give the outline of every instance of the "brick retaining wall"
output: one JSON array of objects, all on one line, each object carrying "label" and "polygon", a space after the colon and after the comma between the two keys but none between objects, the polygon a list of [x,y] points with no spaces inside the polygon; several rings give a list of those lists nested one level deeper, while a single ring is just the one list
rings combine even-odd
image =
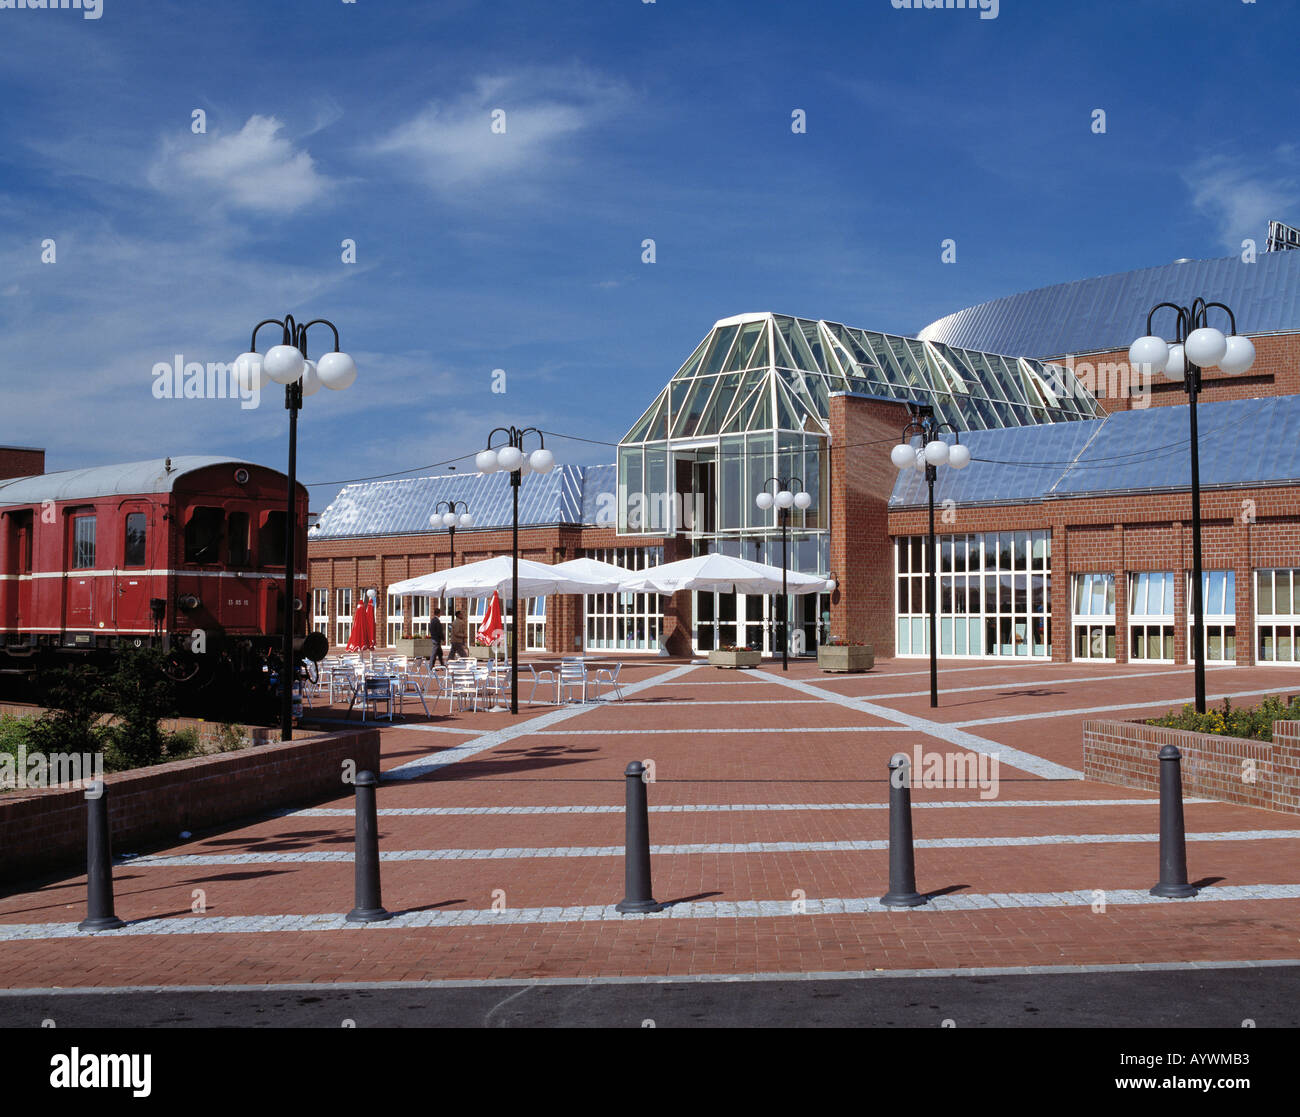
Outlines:
[{"label": "brick retaining wall", "polygon": [[[341,781],[344,760],[354,761],[356,769],[378,772],[380,734],[376,728],[301,735],[291,742],[268,744],[229,753],[208,755],[106,776],[113,852],[130,852],[145,844],[177,838],[180,832],[216,827],[272,809],[302,804],[341,794],[346,789]],[[84,790],[57,788],[0,792],[0,882],[22,880],[51,870],[84,871],[86,835]]]},{"label": "brick retaining wall", "polygon": [[1140,790],[1158,791],[1158,751],[1166,745],[1175,745],[1182,754],[1183,794],[1300,815],[1300,722],[1276,722],[1273,742],[1256,741],[1121,721],[1085,721],[1083,725],[1083,757],[1085,778]]}]

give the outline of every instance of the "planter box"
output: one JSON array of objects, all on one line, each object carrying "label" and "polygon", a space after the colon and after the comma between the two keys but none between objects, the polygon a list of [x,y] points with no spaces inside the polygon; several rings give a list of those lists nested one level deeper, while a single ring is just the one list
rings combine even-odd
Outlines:
[{"label": "planter box", "polygon": [[759,666],[761,659],[761,652],[751,649],[739,649],[737,650],[715,650],[708,652],[708,662],[713,666],[726,669],[750,668]]},{"label": "planter box", "polygon": [[1271,742],[1259,741],[1148,725],[1138,722],[1096,720],[1083,722],[1083,766],[1085,778],[1148,792],[1159,792],[1158,751],[1167,744],[1177,747],[1182,755],[1181,772],[1184,797],[1205,798],[1300,815],[1300,721],[1276,721]]},{"label": "planter box", "polygon": [[409,657],[424,658],[430,658],[433,648],[433,642],[431,637],[399,637],[395,640],[394,647],[396,654]]},{"label": "planter box", "polygon": [[474,645],[470,645],[468,648],[469,655],[473,658],[480,661],[490,661],[493,657],[494,649],[488,646]]},{"label": "planter box", "polygon": [[821,671],[831,673],[858,673],[871,670],[874,666],[874,645],[855,646],[851,645],[823,645],[818,648],[818,666]]}]

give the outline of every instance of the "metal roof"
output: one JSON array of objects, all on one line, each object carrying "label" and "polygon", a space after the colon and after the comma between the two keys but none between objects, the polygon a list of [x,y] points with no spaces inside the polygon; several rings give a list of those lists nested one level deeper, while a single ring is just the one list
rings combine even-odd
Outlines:
[{"label": "metal roof", "polygon": [[[1082,352],[1125,349],[1145,332],[1146,314],[1160,301],[1174,301],[1185,305],[1198,296],[1225,303],[1235,311],[1239,333],[1254,334],[1300,330],[1300,250],[1260,253],[1251,264],[1237,256],[1175,263],[1054,285],[985,302],[939,319],[918,332],[921,340],[989,352],[1047,358]],[[1172,337],[1172,317],[1165,311],[1153,327]]]},{"label": "metal roof", "polygon": [[[940,466],[935,487],[936,502],[952,499],[960,504],[1027,502],[1123,492],[1185,491],[1190,488],[1189,417],[1187,404],[1120,412],[1101,420],[965,433],[960,438],[972,451],[972,463],[961,472]],[[1199,404],[1198,409],[1201,484],[1205,488],[1297,483],[1300,478],[1300,395]],[[909,468],[898,476],[890,501],[890,508],[921,506],[928,500],[924,475]]]},{"label": "metal roof", "polygon": [[[512,524],[512,499],[508,476],[504,471],[490,474],[477,473],[355,483],[343,487],[308,534],[313,540],[374,535],[424,534],[430,531],[429,518],[439,501],[463,501],[474,518],[474,526],[461,532],[508,527]],[[519,525],[596,524],[601,491],[613,492],[613,465],[589,467],[561,465],[548,474],[528,474],[521,482],[519,494]],[[612,512],[612,497],[606,503]]]},{"label": "metal roof", "polygon": [[0,481],[0,505],[36,504],[46,500],[58,501],[92,499],[104,496],[170,492],[179,478],[194,471],[216,465],[254,465],[244,460],[218,456],[182,455],[170,458],[170,471],[165,467],[168,459],[158,458],[143,461],[55,472]]}]

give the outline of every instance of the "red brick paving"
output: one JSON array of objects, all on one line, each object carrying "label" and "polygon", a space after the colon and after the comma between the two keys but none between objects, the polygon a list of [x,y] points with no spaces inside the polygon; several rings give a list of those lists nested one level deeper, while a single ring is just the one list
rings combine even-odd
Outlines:
[{"label": "red brick paving", "polygon": [[[97,937],[0,943],[0,985],[14,987],[803,971],[1298,957],[1300,900],[1110,906],[1105,915],[1081,908],[615,922],[213,935]],[[648,790],[652,805],[884,802],[886,762],[897,749],[951,750],[942,740],[911,731],[800,734],[789,727],[883,724],[836,703],[792,704],[778,701],[806,696],[775,681],[771,667],[736,678],[704,667],[632,697],[638,705],[591,710],[553,725],[558,736],[524,735],[420,778],[381,786],[380,807],[621,804],[626,761],[653,758],[658,779]],[[993,685],[995,690],[952,692],[934,712],[925,698],[880,698],[880,705],[939,722],[1148,701],[1154,713],[1187,698],[1192,680],[1184,668],[1034,663],[941,668],[953,687]],[[118,915],[189,917],[193,889],[203,888],[213,915],[342,912],[351,907],[351,864],[284,863],[173,868],[123,864],[115,872]],[[616,857],[384,862],[384,900],[389,909],[489,908],[493,889],[504,889],[510,907],[605,905],[622,896],[622,860]],[[961,886],[971,893],[1150,887],[1158,870],[1155,844],[1097,844],[917,849],[918,882],[924,890]],[[656,855],[654,888],[659,899],[782,900],[801,888],[809,898],[879,896],[888,870],[886,852],[794,852]],[[623,819],[614,815],[380,816],[381,849],[619,846]],[[652,813],[653,843],[880,840],[888,833],[885,810]],[[982,806],[915,811],[917,838],[1155,832],[1155,805],[1079,807]],[[184,842],[164,854],[351,848],[351,818],[295,814]],[[1300,840],[1189,842],[1189,873],[1228,884],[1300,882]],[[504,714],[448,714],[445,702],[430,723],[470,732],[457,734],[384,727],[384,768],[428,758],[518,721]],[[972,727],[977,735],[1078,769],[1082,714]],[[927,688],[923,661],[887,661],[867,676],[825,676],[801,662],[786,677],[863,698]],[[83,877],[0,898],[0,923],[74,922],[83,916]],[[1080,781],[1044,781],[1003,764],[998,800],[1147,799],[1149,795]],[[1208,802],[1186,806],[1188,832],[1300,828],[1297,817]],[[1210,672],[1210,690],[1300,691],[1300,671],[1244,668]],[[978,789],[916,789],[914,802],[979,800]],[[623,682],[654,678],[678,665],[659,662],[624,669]],[[678,729],[672,734],[568,735],[563,729]],[[783,728],[763,734],[691,734],[690,727]],[[534,720],[548,709],[522,707],[520,720]],[[735,703],[690,709],[691,701]]]}]

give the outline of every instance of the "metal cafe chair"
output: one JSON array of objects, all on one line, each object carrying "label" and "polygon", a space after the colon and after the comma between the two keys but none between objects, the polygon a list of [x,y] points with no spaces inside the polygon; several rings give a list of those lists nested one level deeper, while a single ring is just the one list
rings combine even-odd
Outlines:
[{"label": "metal cafe chair", "polygon": [[378,710],[382,706],[385,711],[384,718],[390,722],[394,720],[395,679],[386,675],[368,675],[363,678],[358,694],[361,700],[361,721],[365,724],[367,709],[374,713],[375,720],[379,720]]},{"label": "metal cafe chair", "polygon": [[534,699],[539,685],[544,682],[551,688],[556,687],[556,680],[554,672],[549,669],[538,670],[534,664],[529,663],[523,665],[531,674],[533,685],[528,701],[529,706],[534,704]]},{"label": "metal cafe chair", "polygon": [[585,663],[579,659],[569,658],[562,659],[556,681],[556,688],[557,704],[559,704],[565,692],[578,688],[581,694],[581,702],[585,703],[587,699],[587,684],[588,680]]},{"label": "metal cafe chair", "polygon": [[459,665],[450,669],[450,680],[449,701],[453,704],[458,703],[462,710],[466,701],[470,701],[476,713],[479,696],[479,688],[477,676],[472,665],[468,666]]},{"label": "metal cafe chair", "polygon": [[621,701],[625,696],[619,683],[619,676],[623,665],[620,661],[611,668],[602,668],[595,670],[593,678],[593,686],[595,690],[595,697],[599,700],[599,691],[602,684],[609,688]]}]

